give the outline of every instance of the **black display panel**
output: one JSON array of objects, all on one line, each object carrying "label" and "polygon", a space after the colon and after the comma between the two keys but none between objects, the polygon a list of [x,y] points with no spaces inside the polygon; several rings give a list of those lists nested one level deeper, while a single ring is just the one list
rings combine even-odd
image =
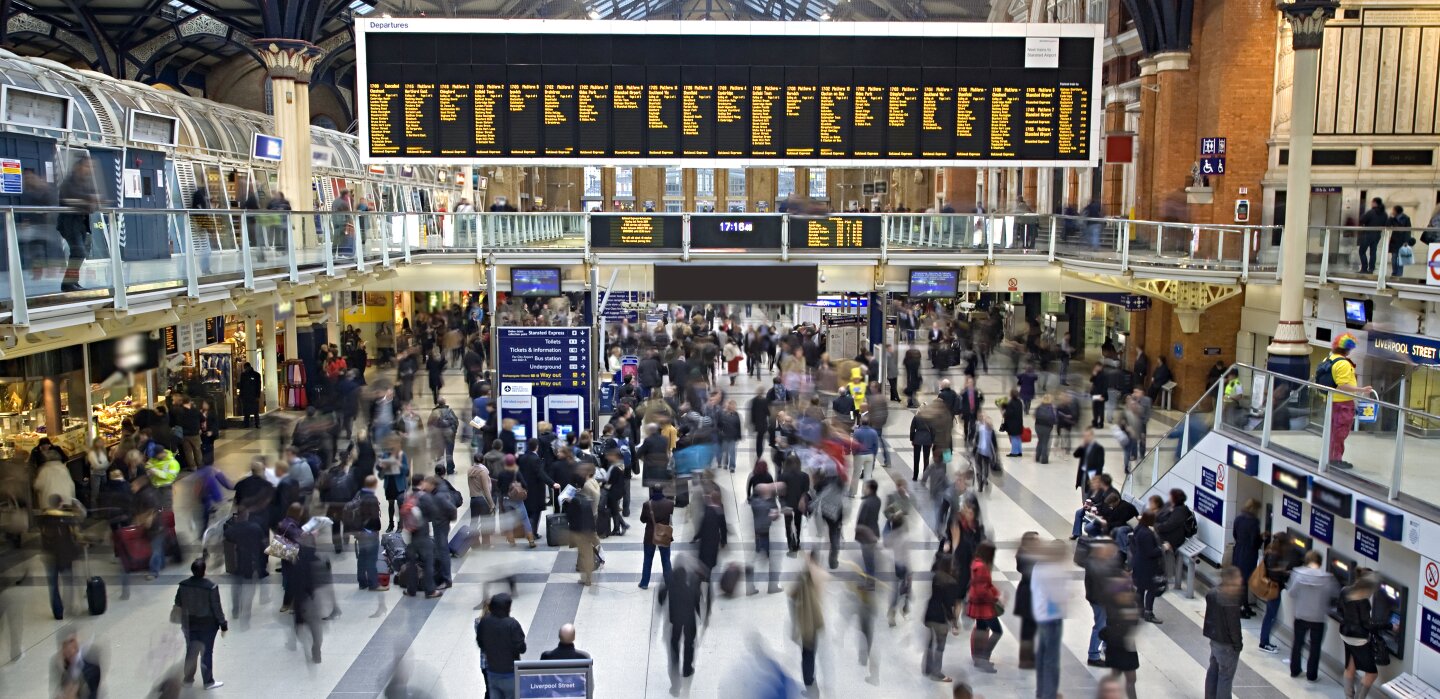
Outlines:
[{"label": "black display panel", "polygon": [[539,268],[525,267],[512,267],[510,271],[511,283],[511,295],[522,297],[555,297],[561,295],[561,270],[556,267]]},{"label": "black display panel", "polygon": [[683,220],[681,216],[649,215],[645,214],[625,215],[590,214],[590,235],[591,248],[633,249],[680,249],[683,244]]},{"label": "black display panel", "polygon": [[745,303],[813,303],[818,296],[818,266],[788,264],[783,275],[770,273],[774,267],[757,265],[739,265],[655,264],[654,269],[654,300],[663,303],[703,303],[720,302]]},{"label": "black display panel", "polygon": [[1093,122],[1099,97],[1099,27],[1085,36],[1055,36],[1060,25],[1026,25],[1027,36],[991,36],[984,24],[854,23],[851,34],[793,33],[782,24],[756,32],[750,23],[681,22],[658,25],[631,22],[419,19],[357,21],[363,151],[368,161],[403,163],[483,158],[488,162],[573,164],[600,162],[631,164],[713,161],[732,164],[971,164],[1005,162],[1031,164],[1097,162]]},{"label": "black display panel", "polygon": [[782,235],[782,217],[773,215],[691,215],[690,220],[690,248],[695,249],[777,249],[781,247]]},{"label": "black display panel", "polygon": [[881,219],[877,216],[851,216],[834,215],[822,217],[790,216],[788,231],[788,244],[791,249],[879,249],[881,242]]}]

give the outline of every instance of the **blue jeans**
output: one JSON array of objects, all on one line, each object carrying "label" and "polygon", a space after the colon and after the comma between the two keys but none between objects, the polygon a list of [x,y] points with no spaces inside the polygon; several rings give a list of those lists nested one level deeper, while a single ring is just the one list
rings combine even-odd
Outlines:
[{"label": "blue jeans", "polygon": [[360,589],[373,589],[379,586],[377,566],[377,560],[379,549],[379,542],[376,533],[368,531],[362,531],[356,534],[357,578]]},{"label": "blue jeans", "polygon": [[[64,613],[64,599],[70,597],[74,582],[73,569],[70,565],[61,566],[47,557],[45,564],[46,578],[49,591],[50,602],[54,618],[58,620],[63,619]],[[62,574],[65,576],[66,594],[62,596],[60,589],[60,578]]]},{"label": "blue jeans", "polygon": [[502,673],[490,671],[485,672],[488,694],[491,699],[516,699],[516,688],[515,673]]},{"label": "blue jeans", "polygon": [[1009,435],[1011,455],[1017,455],[1021,453],[1022,447],[1022,440],[1020,435],[1016,434]]},{"label": "blue jeans", "polygon": [[733,472],[737,465],[737,442],[733,440],[721,441],[720,448],[720,466],[728,469]]},{"label": "blue jeans", "polygon": [[1281,598],[1277,596],[1274,600],[1271,600],[1266,603],[1266,609],[1262,619],[1261,632],[1261,646],[1270,645],[1270,634],[1277,618],[1281,603]]},{"label": "blue jeans", "polygon": [[644,559],[640,584],[641,589],[647,587],[650,581],[653,559],[658,548],[660,556],[664,583],[668,584],[671,574],[670,547],[659,547],[646,543],[644,547]]},{"label": "blue jeans", "polygon": [[165,546],[167,537],[164,527],[159,527],[157,534],[152,538],[151,542],[152,552],[150,562],[150,573],[158,576],[163,569],[165,557]]},{"label": "blue jeans", "polygon": [[1037,683],[1036,699],[1056,699],[1059,683],[1063,620],[1056,621],[1038,622],[1035,650],[1035,663]]},{"label": "blue jeans", "polygon": [[1107,623],[1106,611],[1103,605],[1091,603],[1093,618],[1093,623],[1088,650],[1088,660],[1100,660],[1103,643],[1100,636]]}]

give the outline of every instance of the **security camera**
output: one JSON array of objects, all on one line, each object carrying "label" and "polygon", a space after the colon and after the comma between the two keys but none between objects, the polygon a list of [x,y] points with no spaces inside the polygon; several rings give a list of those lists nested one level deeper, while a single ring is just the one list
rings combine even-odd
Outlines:
[{"label": "security camera", "polygon": [[826,274],[824,270],[820,270],[819,275],[819,279],[820,283],[824,283],[827,281]]}]

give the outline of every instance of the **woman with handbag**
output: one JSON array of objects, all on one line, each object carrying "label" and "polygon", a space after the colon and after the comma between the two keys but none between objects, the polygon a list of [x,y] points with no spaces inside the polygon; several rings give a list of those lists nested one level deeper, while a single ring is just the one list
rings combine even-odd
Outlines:
[{"label": "woman with handbag", "polygon": [[517,530],[522,532],[530,548],[536,548],[535,536],[527,510],[526,501],[529,495],[514,454],[504,454],[504,466],[495,477],[495,491],[502,494],[500,498],[501,520],[507,542],[513,548]]},{"label": "woman with handbag", "polygon": [[[272,555],[277,555],[277,543],[289,544],[284,548],[294,547],[297,552],[299,543],[303,534],[300,522],[306,519],[304,506],[297,502],[290,505],[285,516],[275,529],[275,537],[285,542],[273,542],[266,552]],[[282,588],[283,592],[281,613],[288,613],[292,611],[296,592],[296,565],[299,558],[287,554],[281,556],[280,570],[282,578]]]},{"label": "woman with handbag", "polygon": [[1268,578],[1278,586],[1274,598],[1267,601],[1266,608],[1262,621],[1259,650],[1269,653],[1277,653],[1279,649],[1270,642],[1270,635],[1279,611],[1283,589],[1287,586],[1291,570],[1300,564],[1300,559],[1290,535],[1286,532],[1281,532],[1274,535],[1264,554],[1263,563]]},{"label": "woman with handbag", "polygon": [[1114,587],[1105,606],[1105,626],[1101,631],[1101,638],[1105,644],[1105,665],[1112,671],[1112,677],[1119,679],[1123,674],[1127,699],[1137,699],[1136,675],[1139,665],[1139,659],[1134,640],[1139,621],[1139,616],[1135,592],[1131,585],[1121,577],[1113,579]]},{"label": "woman with handbag", "polygon": [[977,546],[970,568],[970,578],[966,614],[975,621],[970,640],[972,662],[979,672],[995,673],[996,669],[990,658],[1003,633],[998,617],[1005,612],[999,591],[994,584],[992,578],[995,550],[994,544],[985,540]]},{"label": "woman with handbag", "polygon": [[[1341,592],[1341,617],[1340,632],[1344,647],[1345,666],[1344,675],[1345,699],[1365,699],[1378,676],[1378,664],[1388,664],[1388,649],[1381,647],[1377,632],[1391,628],[1388,620],[1377,621],[1372,618],[1371,601],[1378,587],[1377,578],[1366,570],[1354,584]],[[1365,673],[1359,686],[1354,685],[1357,672]],[[1385,662],[1379,662],[1383,654]]]},{"label": "woman with handbag", "polygon": [[1141,515],[1137,526],[1131,536],[1130,543],[1131,577],[1142,604],[1142,619],[1151,623],[1158,624],[1163,623],[1153,615],[1153,606],[1156,597],[1163,593],[1166,580],[1163,567],[1163,550],[1160,545],[1158,536],[1154,528],[1156,517],[1154,512],[1148,511]]}]

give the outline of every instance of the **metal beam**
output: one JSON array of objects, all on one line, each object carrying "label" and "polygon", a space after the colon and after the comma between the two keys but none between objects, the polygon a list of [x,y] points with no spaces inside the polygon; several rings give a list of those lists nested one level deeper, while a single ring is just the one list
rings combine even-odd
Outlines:
[{"label": "metal beam", "polygon": [[93,16],[77,3],[77,0],[65,0],[65,4],[76,16],[96,55],[94,64],[101,72],[112,74],[110,63],[106,49],[109,44],[108,37],[99,27]]},{"label": "metal beam", "polygon": [[11,13],[11,0],[0,0],[0,42],[4,42],[8,34],[8,23]]},{"label": "metal beam", "polygon": [[251,24],[239,21],[238,18],[242,13],[231,10],[227,11],[216,7],[207,0],[183,0],[184,3],[237,31],[253,36],[259,34],[261,28]]}]

